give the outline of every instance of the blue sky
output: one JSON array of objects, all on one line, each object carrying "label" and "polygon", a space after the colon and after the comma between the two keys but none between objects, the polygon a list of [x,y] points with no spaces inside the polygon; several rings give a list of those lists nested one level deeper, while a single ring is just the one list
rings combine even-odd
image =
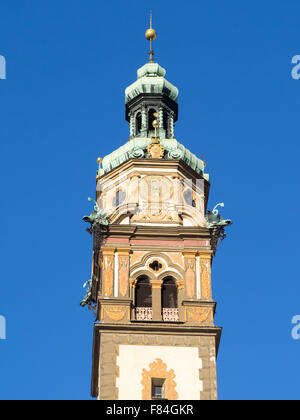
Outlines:
[{"label": "blue sky", "polygon": [[299,0],[217,0],[213,2],[194,0],[109,2],[69,0],[20,1],[12,0],[1,3],[0,20],[0,52],[7,60],[7,80],[0,80],[0,114],[1,258],[0,313],[7,321],[7,341],[0,341],[0,399],[90,399],[90,385],[93,319],[89,312],[80,308],[79,303],[83,295],[82,285],[90,276],[92,242],[81,219],[91,208],[86,198],[95,192],[96,159],[109,153],[128,141],[128,126],[124,119],[124,89],[136,79],[136,70],[147,61],[147,44],[143,33],[148,26],[149,8],[153,9],[158,38],[155,44],[156,59],[167,71],[167,78],[180,89],[180,114],[176,129],[176,138],[199,156],[205,154],[211,179],[210,209],[221,200],[225,202],[224,216],[235,221],[214,260],[213,277],[214,298],[218,301],[216,323],[224,327],[218,362],[219,399],[298,399],[300,395],[299,342],[291,339],[291,318],[300,313],[298,261],[299,255],[298,235],[299,185],[298,181],[300,80],[291,79],[292,57],[300,53],[299,21],[300,5]]}]

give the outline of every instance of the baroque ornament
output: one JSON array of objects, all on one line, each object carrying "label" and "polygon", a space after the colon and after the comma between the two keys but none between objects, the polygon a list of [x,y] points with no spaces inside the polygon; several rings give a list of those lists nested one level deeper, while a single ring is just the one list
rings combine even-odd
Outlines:
[{"label": "baroque ornament", "polygon": [[150,370],[143,369],[142,375],[142,379],[141,383],[143,387],[142,394],[142,400],[152,400],[152,378],[161,379],[165,379],[165,394],[166,392],[165,398],[168,400],[178,400],[178,395],[176,391],[176,383],[174,380],[176,376],[173,370],[167,370],[167,366],[161,359],[157,358],[154,362],[150,364]]},{"label": "baroque ornament", "polygon": [[152,144],[147,147],[148,152],[148,156],[154,159],[161,159],[164,157],[165,149],[160,143],[158,139],[159,138],[154,138]]}]

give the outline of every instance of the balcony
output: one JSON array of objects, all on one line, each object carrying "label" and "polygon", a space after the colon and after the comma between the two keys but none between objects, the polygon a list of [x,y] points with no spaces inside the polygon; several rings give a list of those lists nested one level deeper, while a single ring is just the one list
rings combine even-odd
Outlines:
[{"label": "balcony", "polygon": [[164,308],[162,314],[164,323],[165,322],[178,322],[179,320],[179,312],[178,308]]},{"label": "balcony", "polygon": [[136,320],[139,321],[152,321],[153,316],[153,312],[151,307],[140,307],[136,308]]}]

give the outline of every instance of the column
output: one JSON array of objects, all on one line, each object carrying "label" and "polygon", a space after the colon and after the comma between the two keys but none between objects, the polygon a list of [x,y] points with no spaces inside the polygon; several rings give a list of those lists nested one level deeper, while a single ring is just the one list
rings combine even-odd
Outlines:
[{"label": "column", "polygon": [[153,316],[152,320],[155,321],[162,321],[162,310],[161,293],[162,283],[164,283],[160,280],[151,280],[152,292],[152,304]]},{"label": "column", "polygon": [[202,299],[207,300],[211,300],[212,298],[211,274],[211,261],[212,259],[211,254],[205,253],[200,253],[199,255],[200,259],[200,263],[201,283],[201,295]]},{"label": "column", "polygon": [[164,122],[164,112],[163,107],[160,107],[159,110],[158,114],[159,114],[158,120],[159,126],[159,137],[161,138],[165,138]]},{"label": "column", "polygon": [[136,122],[135,117],[133,112],[131,112],[130,115],[130,139],[134,138],[136,135]]},{"label": "column", "polygon": [[169,128],[169,136],[172,140],[174,137],[174,114],[172,111],[169,116],[168,122]]},{"label": "column", "polygon": [[184,291],[185,285],[183,280],[181,281],[177,281],[176,286],[177,284],[178,300],[179,319],[179,321],[183,322],[184,320],[184,310],[183,303],[182,303],[185,297],[184,295],[185,293],[185,289]]},{"label": "column", "polygon": [[147,137],[148,125],[148,121],[147,110],[145,106],[143,106],[141,110],[142,120],[142,126],[141,133],[142,137]]},{"label": "column", "polygon": [[137,280],[133,278],[130,278],[129,281],[129,296],[132,301],[131,315],[131,319],[134,320],[136,319],[135,314],[135,290],[137,282]]}]

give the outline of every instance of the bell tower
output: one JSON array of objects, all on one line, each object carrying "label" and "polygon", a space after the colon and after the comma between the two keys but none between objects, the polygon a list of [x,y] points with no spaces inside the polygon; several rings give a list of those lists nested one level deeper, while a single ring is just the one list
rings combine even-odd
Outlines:
[{"label": "bell tower", "polygon": [[91,215],[83,219],[91,225],[89,231],[93,237],[93,255],[92,274],[87,295],[81,305],[88,306],[97,314],[94,330],[92,385],[92,397],[102,400],[217,400],[216,360],[222,329],[214,325],[216,303],[212,296],[211,271],[212,263],[218,244],[225,236],[224,228],[232,222],[220,217],[218,209],[222,203],[208,213],[207,208],[210,187],[209,176],[205,171],[205,163],[176,140],[174,127],[178,117],[178,89],[166,80],[166,71],[158,64],[154,62],[152,44],[157,35],[152,26],[145,34],[150,43],[149,63],[138,70],[138,80],[126,89],[126,116],[130,129],[129,142],[99,161],[95,206]]}]

